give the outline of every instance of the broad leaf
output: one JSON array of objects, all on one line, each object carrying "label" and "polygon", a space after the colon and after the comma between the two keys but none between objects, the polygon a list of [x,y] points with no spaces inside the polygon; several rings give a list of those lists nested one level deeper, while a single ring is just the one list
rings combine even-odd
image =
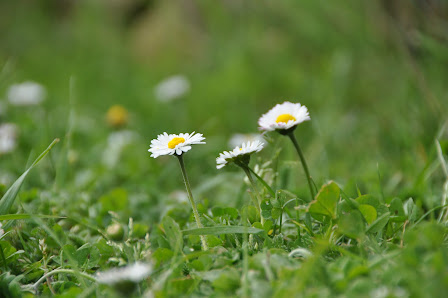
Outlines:
[{"label": "broad leaf", "polygon": [[340,189],[336,183],[332,181],[322,187],[316,197],[316,200],[312,201],[308,209],[309,213],[314,216],[314,214],[327,216],[332,218],[336,218],[336,210],[337,204],[340,198]]}]

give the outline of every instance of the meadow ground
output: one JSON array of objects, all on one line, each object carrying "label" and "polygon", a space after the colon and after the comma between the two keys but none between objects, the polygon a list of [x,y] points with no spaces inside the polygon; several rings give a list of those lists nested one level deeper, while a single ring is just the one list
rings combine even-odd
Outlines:
[{"label": "meadow ground", "polygon": [[[154,297],[202,296],[288,297],[440,297],[448,291],[447,203],[448,185],[448,87],[445,80],[448,76],[448,6],[442,1],[345,1],[337,4],[324,1],[144,1],[90,1],[1,1],[0,6],[0,218],[0,295],[7,297],[53,296],[66,297]],[[272,107],[287,100],[307,106],[312,120],[299,124],[294,132],[306,158],[317,195],[313,201],[302,165],[290,140],[276,132],[265,133],[265,149],[251,156],[250,166],[262,179],[253,178],[262,200],[260,218],[256,195],[242,170],[233,164],[216,170],[216,159],[220,152],[234,148],[235,134],[259,134],[257,120]],[[204,229],[198,231],[177,159],[171,156],[149,157],[150,142],[162,133],[190,133],[194,131],[204,134],[206,145],[195,145],[183,157]],[[206,234],[208,250],[202,249],[199,234]],[[32,164],[43,151],[45,155],[36,166]],[[119,266],[127,271],[104,273]],[[46,148],[56,138],[60,139],[47,153]]]}]

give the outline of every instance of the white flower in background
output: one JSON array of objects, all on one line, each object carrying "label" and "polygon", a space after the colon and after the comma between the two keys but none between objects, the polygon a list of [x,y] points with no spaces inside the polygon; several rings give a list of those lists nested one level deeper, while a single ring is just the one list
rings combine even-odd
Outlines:
[{"label": "white flower in background", "polygon": [[123,131],[112,132],[108,137],[108,144],[103,156],[103,163],[110,168],[113,168],[118,162],[122,152],[125,147],[129,145],[137,139],[137,135],[135,132],[128,130],[121,130]]},{"label": "white flower in background", "polygon": [[152,266],[145,263],[137,262],[133,264],[124,267],[116,268],[103,272],[99,272],[96,277],[97,281],[102,284],[112,285],[123,282],[129,282],[137,283],[145,279],[151,274],[152,270]]},{"label": "white flower in background", "polygon": [[261,151],[263,149],[263,145],[264,144],[257,140],[252,142],[243,143],[241,147],[238,146],[231,151],[225,151],[219,154],[218,158],[216,159],[217,165],[217,169],[220,169],[230,162],[243,163],[248,163],[251,154]]},{"label": "white flower in background", "polygon": [[262,136],[263,135],[257,134],[244,134],[236,133],[238,134],[233,134],[230,139],[228,144],[230,148],[234,148],[237,146],[238,146],[243,143],[256,141],[257,140],[265,145],[267,143],[266,142]]},{"label": "white flower in background", "polygon": [[303,122],[311,119],[307,108],[299,103],[292,103],[287,101],[281,104],[278,104],[266,113],[261,116],[258,122],[260,130],[268,131],[281,130],[287,130],[293,128],[299,124]]},{"label": "white flower in background", "polygon": [[7,123],[0,125],[0,154],[3,154],[11,152],[16,148],[17,144],[16,139],[17,139],[18,129],[16,125],[11,123]]},{"label": "white flower in background", "polygon": [[162,102],[168,102],[183,96],[184,95],[189,92],[190,88],[190,84],[188,80],[185,76],[181,75],[176,75],[167,78],[160,82],[155,88],[155,95],[158,100]]},{"label": "white flower in background", "polygon": [[37,105],[41,103],[45,98],[46,92],[45,88],[41,85],[37,83],[31,81],[28,81],[18,84],[11,85],[8,90],[8,99],[11,105],[22,106]]},{"label": "white flower in background", "polygon": [[172,155],[174,154],[181,155],[191,149],[191,145],[196,144],[206,144],[202,141],[205,139],[202,134],[194,132],[190,134],[186,133],[176,134],[168,134],[165,132],[159,135],[156,139],[152,139],[149,151],[151,153],[151,157],[157,158],[158,156],[165,155]]}]

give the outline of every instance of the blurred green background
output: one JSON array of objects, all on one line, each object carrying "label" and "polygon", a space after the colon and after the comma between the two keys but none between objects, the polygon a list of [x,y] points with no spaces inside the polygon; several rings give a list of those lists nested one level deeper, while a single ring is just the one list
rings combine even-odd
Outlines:
[{"label": "blurred green background", "polygon": [[[442,175],[428,184],[425,177],[434,171],[435,152],[434,138],[448,139],[442,127],[447,118],[448,37],[448,4],[444,1],[332,1],[252,1],[192,1],[105,0],[101,1],[47,0],[35,1],[0,1],[0,97],[5,104],[9,85],[30,80],[41,84],[47,89],[47,99],[38,108],[8,106],[0,121],[16,123],[20,129],[18,150],[0,157],[2,177],[12,177],[7,185],[24,170],[26,164],[57,136],[63,141],[53,151],[50,158],[29,180],[29,186],[51,190],[65,203],[85,192],[93,200],[116,188],[125,188],[131,197],[130,204],[155,204],[164,202],[166,194],[183,187],[177,163],[169,158],[151,159],[147,151],[151,140],[160,133],[201,132],[207,139],[207,146],[196,146],[185,158],[198,199],[209,198],[213,203],[237,204],[231,197],[238,195],[242,174],[228,169],[215,170],[215,156],[228,148],[228,141],[232,134],[257,132],[257,119],[275,104],[285,101],[300,102],[308,107],[312,120],[299,126],[295,132],[308,160],[312,175],[319,184],[331,178],[342,184],[356,185],[364,192],[385,192],[387,196],[420,197],[424,191],[440,192]],[[300,194],[307,195],[306,182],[289,143],[283,137],[272,134],[272,144],[259,155],[265,160],[270,160],[277,148],[283,147],[280,164],[291,176],[284,184]],[[154,89],[167,76],[184,75],[190,85],[189,91],[178,99],[165,102],[157,100]],[[107,167],[102,161],[114,145],[108,139],[116,129],[133,131],[132,141],[118,154],[118,162]],[[129,122],[119,129],[109,126],[105,116],[110,107],[119,104],[129,112]],[[144,209],[130,206],[132,216],[144,218],[149,216]],[[430,195],[422,200],[432,206]]]}]

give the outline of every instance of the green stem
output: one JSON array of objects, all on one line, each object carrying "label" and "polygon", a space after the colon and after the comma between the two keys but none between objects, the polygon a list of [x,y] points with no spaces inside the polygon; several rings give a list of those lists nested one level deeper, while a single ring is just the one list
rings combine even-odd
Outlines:
[{"label": "green stem", "polygon": [[262,226],[264,224],[265,220],[262,215],[261,212],[261,208],[262,200],[260,194],[257,189],[255,182],[256,181],[254,181],[249,168],[246,164],[246,166],[239,165],[243,169],[247,176],[249,180],[253,190],[258,200],[258,205],[256,206],[260,216]]},{"label": "green stem", "polygon": [[70,269],[58,269],[48,272],[41,277],[34,285],[33,283],[33,288],[37,290],[38,286],[45,280],[49,277],[55,274],[62,273],[66,273],[75,275],[80,276],[95,282],[96,280],[96,278],[88,274]]},{"label": "green stem", "polygon": [[315,196],[311,180],[311,176],[310,176],[307,164],[302,151],[299,145],[293,132],[294,131],[292,131],[288,133],[288,135],[293,143],[294,146],[300,158],[305,174],[307,178],[308,183],[312,200],[314,200]]},{"label": "green stem", "polygon": [[[193,212],[198,228],[203,228],[203,226],[200,220],[200,217],[192,194],[190,185],[186,171],[182,155],[177,155],[180,165],[185,185],[185,186],[187,190],[188,197],[192,206]],[[200,235],[202,246],[202,247],[204,251],[208,250],[208,246],[204,235]]]}]

